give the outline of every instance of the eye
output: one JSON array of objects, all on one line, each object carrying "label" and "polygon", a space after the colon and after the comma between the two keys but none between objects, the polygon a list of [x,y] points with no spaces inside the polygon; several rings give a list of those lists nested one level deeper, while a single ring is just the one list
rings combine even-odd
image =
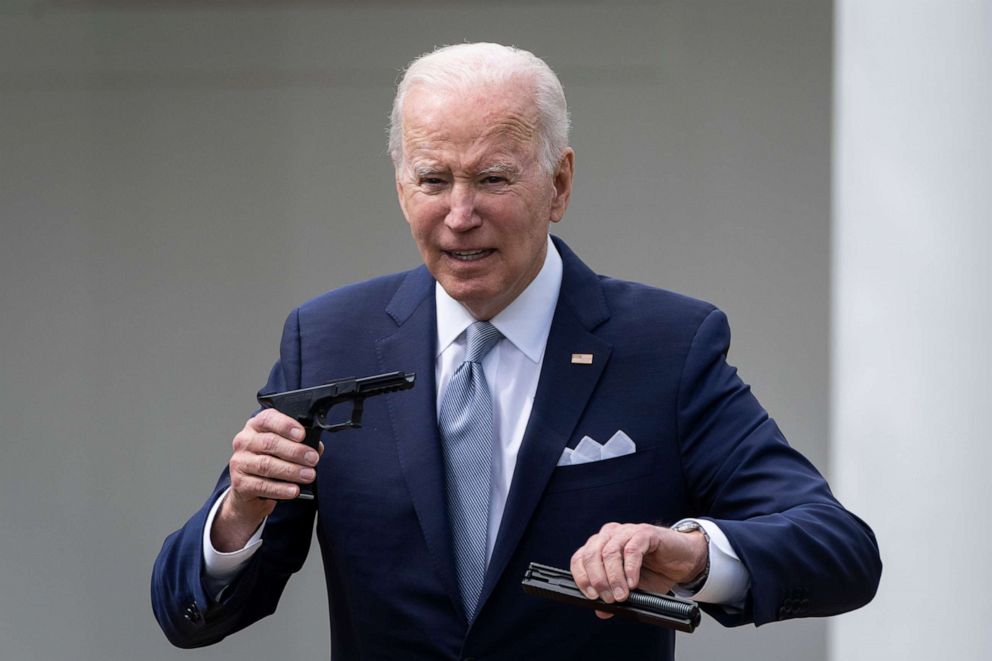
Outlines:
[{"label": "eye", "polygon": [[502,184],[507,182],[507,178],[505,176],[492,174],[484,176],[481,180],[481,183],[485,185],[497,185]]},{"label": "eye", "polygon": [[444,186],[446,182],[443,178],[431,175],[420,176],[417,183],[422,187],[429,189],[437,189]]}]

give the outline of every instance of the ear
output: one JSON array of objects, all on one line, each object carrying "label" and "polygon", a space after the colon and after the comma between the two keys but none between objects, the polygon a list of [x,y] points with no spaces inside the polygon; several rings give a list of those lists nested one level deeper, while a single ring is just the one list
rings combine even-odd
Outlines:
[{"label": "ear", "polygon": [[555,173],[553,183],[555,192],[550,211],[550,222],[558,222],[563,218],[569,202],[572,188],[574,161],[574,152],[573,148],[567,148],[560,159],[558,167]]}]

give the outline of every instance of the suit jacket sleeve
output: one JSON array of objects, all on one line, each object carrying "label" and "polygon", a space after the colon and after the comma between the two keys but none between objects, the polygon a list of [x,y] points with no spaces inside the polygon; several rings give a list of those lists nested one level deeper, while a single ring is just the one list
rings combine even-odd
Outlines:
[{"label": "suit jacket sleeve", "polygon": [[[196,514],[181,528],[166,539],[154,565],[151,587],[153,612],[167,637],[175,646],[187,648],[212,644],[273,612],[290,575],[300,569],[309,549],[315,511],[313,501],[285,501],[278,504],[266,524],[263,543],[234,583],[226,590],[219,603],[209,597],[202,582],[203,568],[202,540],[206,518],[212,504],[230,484],[228,472],[225,468],[211,496]],[[298,310],[289,316],[284,327],[279,360],[272,369],[264,392],[275,392],[298,388],[300,379]]]},{"label": "suit jacket sleeve", "polygon": [[679,431],[688,490],[696,500],[692,508],[719,524],[752,577],[744,612],[731,613],[719,607],[707,606],[708,612],[727,626],[753,621],[756,625],[797,616],[827,616],[862,606],[874,596],[881,570],[877,544],[870,528],[836,501],[826,482],[809,461],[788,445],[779,429],[726,360],[731,335],[724,313],[714,309],[698,327],[685,361],[678,396]]}]

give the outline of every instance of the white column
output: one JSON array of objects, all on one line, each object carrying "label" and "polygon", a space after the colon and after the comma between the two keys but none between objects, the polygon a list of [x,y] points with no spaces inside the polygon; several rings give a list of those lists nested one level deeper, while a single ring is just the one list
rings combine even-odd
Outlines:
[{"label": "white column", "polygon": [[836,94],[835,98],[832,471],[839,498],[875,527],[885,564],[878,598],[863,610],[833,620],[830,630],[830,656],[837,661],[980,661],[992,657],[992,327],[992,0],[838,0],[836,11]]}]

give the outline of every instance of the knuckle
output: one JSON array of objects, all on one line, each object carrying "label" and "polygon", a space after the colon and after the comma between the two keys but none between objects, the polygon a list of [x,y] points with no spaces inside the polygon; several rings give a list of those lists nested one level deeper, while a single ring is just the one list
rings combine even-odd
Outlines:
[{"label": "knuckle", "polygon": [[247,442],[246,436],[247,436],[244,430],[235,435],[232,441],[232,449],[236,452],[243,450]]},{"label": "knuckle", "polygon": [[587,561],[594,558],[598,556],[599,552],[597,546],[591,543],[590,542],[577,551],[583,561]]},{"label": "knuckle", "polygon": [[272,467],[272,457],[267,454],[258,457],[256,467],[258,475],[269,475]]},{"label": "knuckle", "polygon": [[291,481],[298,481],[300,479],[300,471],[301,469],[298,465],[290,464],[281,464],[280,476],[284,479]]},{"label": "knuckle", "polygon": [[264,409],[256,418],[259,418],[259,429],[267,431],[278,431],[282,425],[282,420],[284,416],[277,410],[273,408]]},{"label": "knuckle", "polygon": [[616,539],[608,541],[603,547],[602,552],[602,556],[612,558],[621,554],[621,548],[619,543]]},{"label": "knuckle", "polygon": [[272,497],[276,495],[277,491],[276,485],[272,481],[264,479],[258,479],[256,483],[256,490],[262,495],[268,497]]},{"label": "knuckle", "polygon": [[645,545],[651,539],[651,534],[648,530],[641,529],[630,535],[626,542],[626,546],[636,546]]},{"label": "knuckle", "polygon": [[271,415],[272,409],[264,409],[250,419],[248,424],[253,428],[257,430],[261,430],[267,428]]},{"label": "knuckle", "polygon": [[279,438],[272,433],[265,433],[260,440],[260,451],[266,455],[274,454],[277,449]]},{"label": "knuckle", "polygon": [[258,497],[272,497],[272,489],[270,481],[265,479],[256,477],[251,480],[249,488],[252,494]]},{"label": "knuckle", "polygon": [[250,489],[257,496],[270,498],[274,496],[274,484],[269,480],[257,477],[252,479]]},{"label": "knuckle", "polygon": [[243,496],[251,496],[255,495],[254,484],[255,480],[243,474],[239,474],[231,478],[232,490]]}]

